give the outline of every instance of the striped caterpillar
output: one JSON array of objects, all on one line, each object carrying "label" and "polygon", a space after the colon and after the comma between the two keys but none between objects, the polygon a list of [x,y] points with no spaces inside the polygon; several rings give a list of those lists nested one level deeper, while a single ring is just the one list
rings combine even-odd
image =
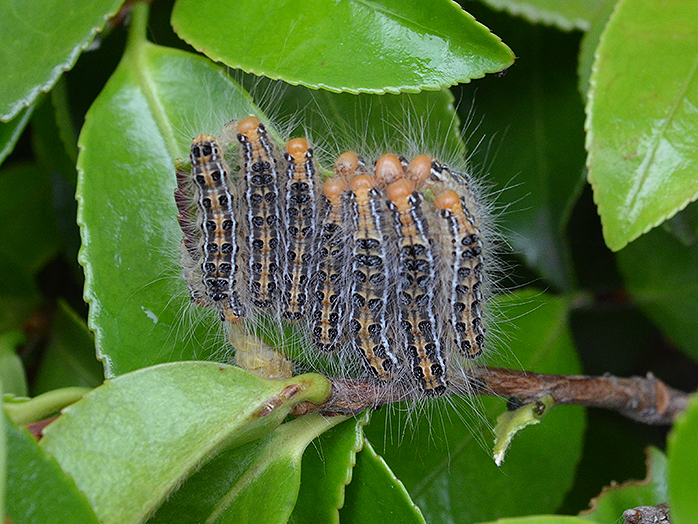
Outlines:
[{"label": "striped caterpillar", "polygon": [[449,390],[449,377],[463,359],[476,359],[484,350],[486,327],[482,316],[488,292],[484,284],[490,255],[482,230],[483,211],[467,175],[455,172],[435,159],[421,154],[410,161],[388,153],[369,165],[353,151],[340,155],[330,176],[316,163],[314,152],[306,139],[289,140],[282,156],[259,118],[251,117],[229,124],[239,143],[239,163],[232,172],[225,163],[222,145],[211,135],[198,135],[191,144],[191,176],[179,171],[176,196],[183,235],[181,254],[183,275],[196,304],[217,307],[226,324],[244,324],[265,315],[298,326],[319,354],[337,354],[361,367],[377,384],[416,388],[428,396],[440,396]]}]

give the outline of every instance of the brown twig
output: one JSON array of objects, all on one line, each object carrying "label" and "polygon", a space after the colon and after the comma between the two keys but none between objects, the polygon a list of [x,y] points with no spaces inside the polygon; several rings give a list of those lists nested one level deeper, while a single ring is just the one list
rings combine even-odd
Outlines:
[{"label": "brown twig", "polygon": [[[455,390],[471,391],[475,394],[504,397],[513,400],[515,405],[529,404],[550,393],[557,404],[570,404],[614,410],[627,417],[646,424],[661,425],[671,424],[677,415],[685,408],[688,394],[669,387],[650,373],[645,377],[620,378],[609,375],[598,377],[582,376],[551,375],[498,368],[481,367],[471,370],[467,377],[452,381]],[[298,405],[295,410],[296,414],[315,412],[347,414],[357,413],[367,408],[376,408],[382,405],[416,398],[407,390],[396,388],[378,388],[375,383],[365,379],[332,379],[332,397],[320,407],[310,404]]]}]

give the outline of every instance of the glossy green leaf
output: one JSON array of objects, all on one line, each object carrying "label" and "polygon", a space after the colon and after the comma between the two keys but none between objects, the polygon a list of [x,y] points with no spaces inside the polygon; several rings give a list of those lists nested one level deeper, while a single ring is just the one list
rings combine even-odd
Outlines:
[{"label": "glossy green leaf", "polygon": [[340,512],[340,519],[342,523],[351,524],[361,524],[395,522],[406,524],[422,524],[426,522],[420,510],[412,501],[407,491],[401,482],[393,473],[384,461],[374,450],[370,443],[366,439],[363,449],[356,456],[357,461],[352,481],[347,488],[345,505]]},{"label": "glossy green leaf", "polygon": [[94,388],[101,384],[103,380],[103,368],[96,358],[94,343],[94,339],[84,322],[65,302],[60,301],[53,322],[50,339],[46,348],[38,371],[33,383],[33,394],[37,395],[44,392],[60,388],[75,386]]},{"label": "glossy green leaf", "polygon": [[23,333],[18,331],[7,331],[0,334],[0,381],[3,393],[11,394],[17,396],[27,396],[28,389],[26,377],[23,364],[16,352],[17,347],[26,343],[26,339]]},{"label": "glossy green leaf", "polygon": [[264,379],[235,367],[208,362],[182,362],[143,369],[112,379],[63,411],[63,415],[46,429],[41,444],[73,478],[90,502],[101,522],[121,524],[140,521],[155,510],[181,482],[222,448],[239,446],[263,436],[278,426],[294,405],[307,400],[320,403],[329,393],[329,383],[320,375],[302,375],[283,381]]},{"label": "glossy green leaf", "polygon": [[[490,426],[506,406],[502,399],[454,397],[407,411],[407,415],[390,409],[374,414],[372,424],[366,428],[366,433],[421,509],[428,522],[475,522],[515,515],[550,512],[556,510],[573,481],[576,465],[580,457],[585,417],[580,407],[560,406],[550,412],[541,424],[527,428],[517,434],[501,468],[497,468],[491,456],[493,437]],[[490,364],[506,363],[532,371],[554,373],[578,373],[579,369],[567,323],[571,298],[555,298],[529,291],[518,293],[496,301],[502,320],[496,324],[502,343],[491,350],[500,357],[490,359]]]},{"label": "glossy green leaf", "polygon": [[[60,246],[60,239],[55,218],[51,210],[51,182],[48,174],[35,164],[22,162],[3,169],[0,173],[0,258],[19,267],[28,275],[32,275],[55,256]],[[31,246],[31,249],[20,249],[20,246]]]},{"label": "glossy green leaf", "polygon": [[604,489],[598,497],[592,501],[592,509],[583,513],[580,517],[585,520],[601,524],[617,524],[624,511],[639,506],[654,506],[668,501],[667,484],[667,458],[659,449],[651,447],[647,451],[648,470],[646,479],[642,481],[630,481],[620,485],[613,485]]},{"label": "glossy green leaf", "polygon": [[21,2],[12,1],[0,3],[0,68],[3,72],[4,87],[0,92],[0,120],[9,121],[25,106],[29,105],[41,91],[48,91],[62,72],[73,66],[78,56],[92,41],[108,19],[118,11],[123,0],[76,0],[67,5],[59,0],[25,0]]},{"label": "glossy green leaf", "polygon": [[698,134],[698,70],[697,63],[698,35],[693,22],[698,16],[698,4],[690,1],[661,3],[650,0],[621,0],[609,21],[601,38],[592,75],[587,108],[587,140],[589,180],[592,185],[607,245],[615,251],[670,217],[698,197],[698,148],[694,137]]},{"label": "glossy green leaf", "polygon": [[627,287],[637,305],[646,314],[686,353],[698,361],[698,287],[698,243],[688,247],[660,227],[637,239],[617,254],[618,265]]},{"label": "glossy green leaf", "polygon": [[172,24],[179,36],[206,55],[231,67],[293,84],[339,92],[362,93],[392,93],[439,89],[502,70],[513,63],[513,53],[494,35],[451,1],[437,0],[429,3],[382,0],[373,2],[317,0],[299,5],[278,0],[263,2],[248,0],[226,3],[215,0],[178,0],[173,11]]},{"label": "glossy green leaf", "polygon": [[7,480],[5,506],[7,517],[13,522],[19,524],[96,524],[98,521],[84,495],[80,492],[71,478],[63,472],[55,460],[41,449],[32,435],[24,429],[20,429],[3,416],[4,431],[6,431],[8,452],[7,457]]},{"label": "glossy green leaf", "polygon": [[504,10],[516,16],[520,16],[534,23],[541,23],[554,26],[567,31],[574,29],[588,30],[596,13],[605,0],[569,0],[561,2],[557,0],[480,0],[494,9]]},{"label": "glossy green leaf", "polygon": [[481,9],[473,12],[482,20],[499,30],[517,51],[517,62],[503,78],[491,77],[463,88],[461,113],[470,112],[472,143],[481,140],[472,157],[475,173],[484,179],[485,184],[491,184],[497,221],[514,253],[519,254],[529,268],[557,290],[570,290],[575,283],[564,231],[570,214],[584,183],[584,159],[583,106],[578,93],[574,59],[578,53],[579,35],[562,33],[551,28],[530,25],[519,19]]},{"label": "glossy green leaf", "polygon": [[7,156],[11,153],[16,143],[27,124],[33,112],[34,106],[22,109],[11,121],[6,123],[0,122],[0,165],[4,161]]},{"label": "glossy green leaf", "polygon": [[317,414],[312,414],[281,425],[268,435],[242,446],[223,452],[200,470],[173,495],[150,522],[157,523],[187,524],[191,522],[227,523],[286,524],[296,501],[301,480],[301,461],[307,445],[320,434],[344,420],[344,417],[324,418]]},{"label": "glossy green leaf", "polygon": [[[89,111],[79,139],[78,217],[83,243],[80,260],[85,270],[85,299],[90,305],[88,324],[95,332],[97,351],[108,377],[170,360],[204,359],[219,349],[224,338],[216,312],[194,311],[179,266],[179,246],[182,236],[178,223],[173,191],[175,187],[175,159],[187,158],[191,139],[199,133],[217,133],[232,118],[259,112],[247,96],[222,70],[203,58],[177,50],[155,46],[144,41],[147,12],[140,3],[135,9],[131,40],[121,64]],[[195,323],[187,324],[187,312]]]},{"label": "glossy green leaf", "polygon": [[364,444],[363,427],[368,421],[370,416],[368,411],[363,414],[353,418],[325,432],[303,454],[300,490],[288,524],[312,524],[319,522],[330,524],[339,522],[339,509],[345,505],[345,487],[352,479],[357,453]]},{"label": "glossy green leaf", "polygon": [[688,524],[694,522],[698,511],[698,499],[696,495],[698,491],[698,443],[695,438],[698,433],[698,395],[693,395],[689,401],[685,411],[678,417],[670,434],[668,440],[667,454],[668,458],[668,482],[672,524]]}]

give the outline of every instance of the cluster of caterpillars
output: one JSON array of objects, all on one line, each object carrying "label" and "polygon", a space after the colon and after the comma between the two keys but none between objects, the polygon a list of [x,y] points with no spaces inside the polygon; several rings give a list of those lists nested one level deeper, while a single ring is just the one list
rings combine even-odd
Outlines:
[{"label": "cluster of caterpillars", "polygon": [[178,185],[175,195],[184,236],[181,253],[184,276],[194,301],[201,305],[217,307],[223,320],[233,324],[263,313],[275,314],[292,323],[303,323],[319,352],[350,352],[379,383],[406,382],[419,387],[426,395],[442,395],[448,387],[449,361],[459,355],[472,360],[483,352],[485,329],[482,318],[484,273],[488,255],[481,231],[481,210],[467,176],[456,172],[431,157],[420,155],[410,161],[388,153],[369,165],[353,151],[338,156],[332,176],[321,178],[308,142],[304,138],[290,140],[281,156],[260,119],[250,117],[229,124],[240,145],[240,160],[233,173],[226,163],[221,143],[211,135],[198,135],[191,144],[191,174],[178,170]]}]

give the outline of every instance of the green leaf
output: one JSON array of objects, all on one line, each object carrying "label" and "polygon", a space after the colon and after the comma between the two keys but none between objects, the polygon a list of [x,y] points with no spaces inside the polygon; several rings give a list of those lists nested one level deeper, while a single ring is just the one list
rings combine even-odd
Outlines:
[{"label": "green leaf", "polygon": [[39,369],[33,383],[33,391],[35,395],[55,389],[76,386],[94,388],[101,384],[103,380],[103,368],[96,358],[93,337],[82,319],[64,302],[60,301],[53,322],[51,336],[41,361]]},{"label": "green leaf", "polygon": [[668,498],[667,487],[667,458],[658,448],[650,447],[647,451],[647,478],[642,481],[629,481],[621,485],[615,484],[604,489],[598,497],[592,501],[592,509],[581,514],[582,519],[602,524],[617,524],[619,518],[625,510],[640,506],[652,506],[667,502]]},{"label": "green leaf", "polygon": [[286,524],[296,501],[301,480],[301,461],[305,450],[310,442],[329,428],[345,420],[344,417],[324,418],[318,414],[312,414],[281,425],[275,430],[261,438],[220,454],[200,470],[173,495],[149,523],[188,523],[192,522],[227,523]]},{"label": "green leaf", "polygon": [[27,382],[23,364],[16,352],[16,348],[21,345],[26,344],[26,339],[23,333],[18,331],[8,331],[0,333],[0,381],[3,393],[19,396],[26,396],[28,391]]},{"label": "green leaf", "polygon": [[325,432],[303,454],[300,490],[288,524],[312,524],[319,522],[330,524],[339,522],[339,509],[345,505],[345,487],[352,479],[352,474],[356,461],[356,454],[364,444],[363,427],[368,421],[371,414],[367,411]]},{"label": "green leaf", "polygon": [[698,38],[693,21],[698,17],[698,4],[694,2],[657,3],[651,0],[621,0],[606,27],[597,50],[587,108],[587,141],[589,178],[602,222],[604,237],[609,248],[616,251],[673,215],[698,197],[698,153],[693,138],[698,131],[698,116],[694,109],[698,103]]},{"label": "green leaf", "polygon": [[[502,467],[498,469],[492,459],[490,449],[493,436],[488,426],[505,407],[501,399],[457,397],[432,401],[428,404],[408,407],[406,417],[394,409],[386,409],[373,415],[372,423],[365,431],[421,509],[427,521],[435,524],[455,520],[473,522],[516,515],[555,511],[572,483],[577,462],[580,458],[585,421],[584,411],[580,407],[561,406],[549,413],[542,424],[528,428],[517,435]],[[528,291],[498,299],[494,306],[506,320],[496,323],[500,341],[506,341],[509,347],[491,348],[491,361],[513,363],[530,371],[555,373],[579,373],[579,366],[567,324],[572,297],[555,298]],[[567,457],[564,462],[559,461],[559,456]]]},{"label": "green leaf", "polygon": [[147,15],[143,4],[134,7],[134,27],[127,51],[121,63],[88,113],[79,140],[78,216],[83,242],[80,260],[86,274],[85,299],[90,305],[88,324],[95,332],[97,352],[104,363],[107,377],[155,364],[174,360],[203,359],[220,348],[223,337],[217,313],[195,311],[196,327],[185,324],[185,313],[193,308],[179,266],[179,246],[182,236],[178,223],[173,192],[176,186],[175,158],[187,158],[192,138],[200,133],[218,134],[224,124],[233,118],[261,112],[253,106],[247,94],[220,69],[204,58],[180,51],[151,45],[143,40]]},{"label": "green leaf", "polygon": [[660,227],[644,235],[627,246],[617,254],[618,265],[627,287],[637,305],[646,314],[684,351],[698,361],[698,310],[695,305],[698,301],[698,242],[688,247]]},{"label": "green leaf", "polygon": [[84,495],[80,492],[71,478],[63,472],[54,459],[40,448],[33,436],[28,431],[19,428],[3,416],[4,431],[6,431],[8,452],[6,459],[7,463],[7,478],[5,508],[7,518],[18,524],[96,524],[98,521]]},{"label": "green leaf", "polygon": [[412,501],[405,487],[389,468],[382,458],[376,453],[370,443],[366,439],[363,449],[357,455],[357,461],[353,478],[346,491],[346,502],[340,513],[341,523],[353,523],[360,524],[393,522],[422,524],[426,522],[419,509]]},{"label": "green leaf", "polygon": [[[0,258],[20,268],[31,276],[56,255],[61,243],[55,219],[51,210],[51,182],[48,174],[37,165],[32,163],[19,163],[3,169],[0,173]],[[20,249],[21,246],[31,246],[31,249]]]},{"label": "green leaf", "polygon": [[698,444],[695,439],[698,432],[698,395],[693,395],[689,401],[685,411],[678,417],[668,438],[667,454],[668,458],[668,474],[669,496],[671,503],[671,518],[672,524],[688,524],[695,521],[695,517],[698,513],[698,499],[696,495],[698,491]]},{"label": "green leaf", "polygon": [[427,3],[383,0],[373,2],[317,0],[298,5],[278,0],[263,2],[248,0],[226,3],[215,0],[178,0],[173,11],[172,24],[179,36],[206,55],[231,67],[293,84],[339,92],[380,94],[439,89],[502,70],[513,63],[513,53],[497,38],[454,3],[446,0],[438,0]]},{"label": "green leaf", "polygon": [[7,156],[12,152],[16,143],[27,124],[33,112],[34,106],[23,109],[10,121],[6,123],[0,122],[0,165],[4,161]]},{"label": "green leaf", "polygon": [[329,393],[329,383],[320,375],[302,375],[283,381],[264,379],[235,367],[208,362],[182,362],[143,369],[112,379],[87,395],[79,402],[65,409],[61,417],[46,429],[40,445],[50,452],[86,495],[99,518],[105,524],[139,522],[155,510],[182,481],[222,448],[239,446],[263,436],[278,426],[294,405],[307,400],[320,403]]},{"label": "green leaf", "polygon": [[569,31],[575,29],[588,30],[594,17],[604,0],[570,0],[562,2],[558,0],[480,0],[494,9],[504,10],[515,16],[520,16],[531,22],[555,26],[563,30]]},{"label": "green leaf", "polygon": [[40,92],[49,90],[63,71],[72,67],[80,53],[89,45],[108,19],[118,11],[123,0],[75,0],[68,5],[58,0],[26,0],[22,2],[3,2],[0,6],[0,68],[3,72],[4,87],[0,92],[0,120],[9,121],[25,106],[30,105]]}]

